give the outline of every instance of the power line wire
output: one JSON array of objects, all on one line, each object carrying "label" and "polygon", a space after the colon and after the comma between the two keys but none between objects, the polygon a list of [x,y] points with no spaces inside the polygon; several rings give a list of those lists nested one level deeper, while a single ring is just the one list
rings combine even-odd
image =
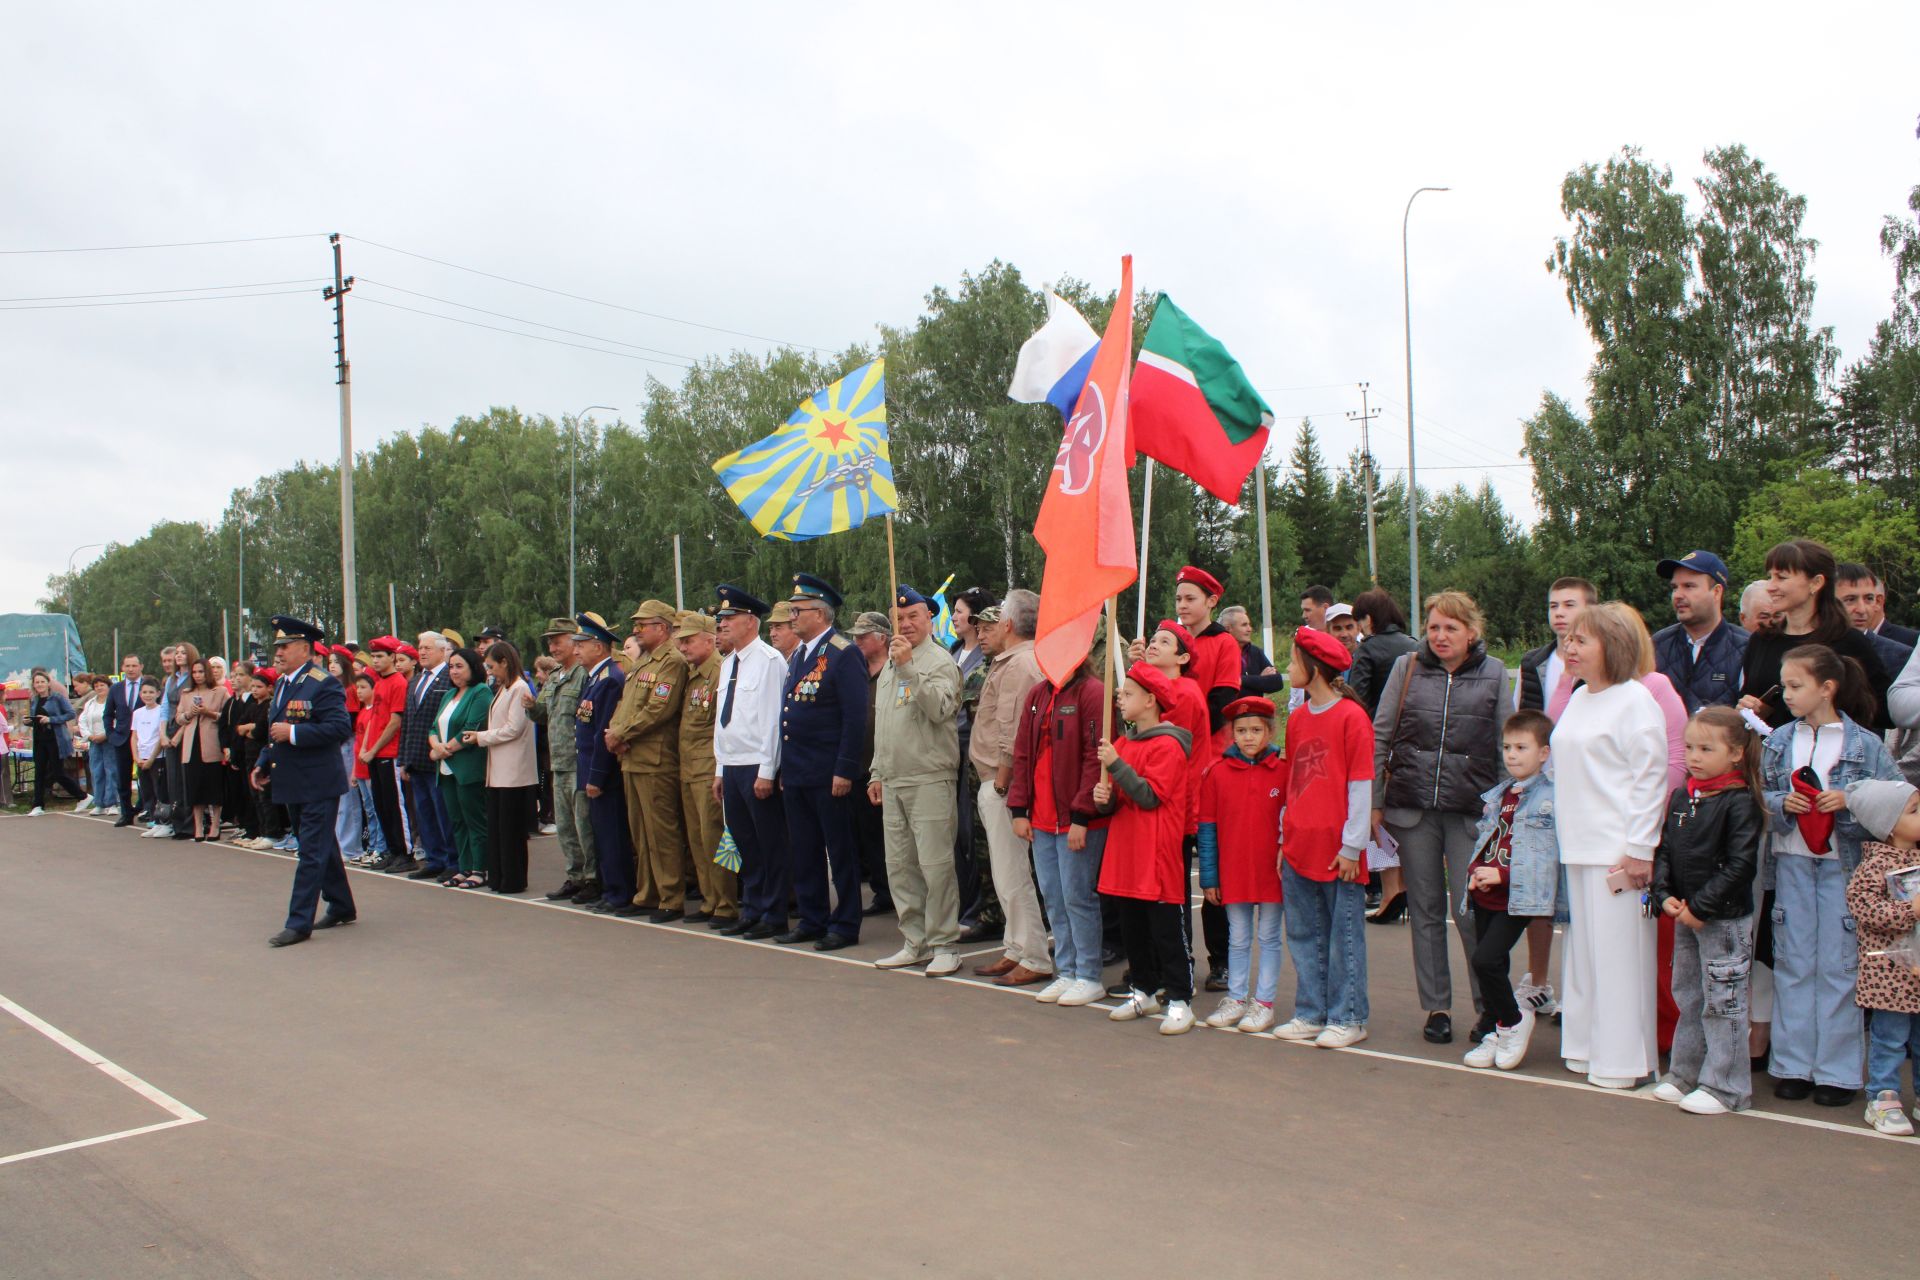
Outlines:
[{"label": "power line wire", "polygon": [[692,362],[698,358],[686,354],[627,342],[619,339],[560,327],[522,317],[490,310],[392,285],[363,275],[356,278],[359,284],[370,284],[391,291],[495,317],[575,336]]},{"label": "power line wire", "polygon": [[449,316],[368,297],[360,297],[360,302],[392,309],[439,320],[471,326],[509,335],[644,362],[684,369],[694,367],[689,363],[684,363],[601,348],[487,324],[458,317]]},{"label": "power line wire", "polygon": [[105,298],[129,298],[168,294],[209,293],[241,289],[262,289],[288,285],[309,285],[323,282],[324,277],[263,282],[255,282],[218,286],[139,290],[79,295],[53,295],[0,298],[0,303],[58,302]]},{"label": "power line wire", "polygon": [[347,239],[375,248],[517,286],[650,318],[819,354],[831,354],[822,348],[649,311],[524,281],[422,254],[352,235],[342,235]]},{"label": "power line wire", "polygon": [[154,298],[122,301],[82,302],[0,306],[0,311],[14,311],[170,304],[303,294],[309,294],[311,289],[287,289],[261,292],[217,294],[196,297]]},{"label": "power line wire", "polygon": [[253,243],[315,238],[322,238],[325,233],[305,233],[307,234],[264,236],[196,241],[62,248],[0,249],[0,255],[37,255],[129,251]]}]

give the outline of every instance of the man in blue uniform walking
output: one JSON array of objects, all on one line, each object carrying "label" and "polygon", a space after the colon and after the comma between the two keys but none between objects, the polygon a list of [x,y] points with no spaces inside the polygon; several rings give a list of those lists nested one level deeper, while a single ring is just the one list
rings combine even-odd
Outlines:
[{"label": "man in blue uniform walking", "polygon": [[783,945],[813,942],[816,950],[833,951],[858,942],[862,916],[861,873],[852,806],[853,781],[861,769],[869,691],[866,663],[858,648],[833,628],[834,614],[842,601],[839,592],[818,577],[805,573],[794,575],[791,604],[794,630],[799,639],[788,666],[782,715],[780,773],[788,829],[793,884],[799,912],[799,927],[776,938]]},{"label": "man in blue uniform walking", "polygon": [[[354,922],[357,912],[335,834],[340,798],[349,789],[342,748],[353,732],[341,684],[313,661],[313,646],[323,638],[320,628],[302,620],[276,614],[272,619],[277,679],[269,714],[268,737],[252,776],[253,787],[269,791],[272,802],[288,807],[298,838],[297,864],[286,926],[268,941],[275,948],[305,942],[314,931]],[[315,923],[316,902],[324,897],[327,914]]]}]

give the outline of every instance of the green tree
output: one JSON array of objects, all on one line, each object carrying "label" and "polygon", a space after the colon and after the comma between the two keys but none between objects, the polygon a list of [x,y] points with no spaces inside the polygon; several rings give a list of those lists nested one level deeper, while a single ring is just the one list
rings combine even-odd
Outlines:
[{"label": "green tree", "polygon": [[1331,586],[1340,580],[1355,555],[1350,512],[1340,501],[1310,420],[1303,419],[1294,443],[1280,497],[1279,507],[1298,535],[1300,571],[1304,579],[1302,586],[1316,584]]},{"label": "green tree", "polygon": [[1828,469],[1808,466],[1791,477],[1766,484],[1751,496],[1740,517],[1733,537],[1731,567],[1738,582],[1761,577],[1769,548],[1795,537],[1808,537],[1826,544],[1840,560],[1864,563],[1876,570],[1893,596],[1907,602],[1910,617],[1920,566],[1920,519],[1911,507],[1872,483],[1854,483]]}]

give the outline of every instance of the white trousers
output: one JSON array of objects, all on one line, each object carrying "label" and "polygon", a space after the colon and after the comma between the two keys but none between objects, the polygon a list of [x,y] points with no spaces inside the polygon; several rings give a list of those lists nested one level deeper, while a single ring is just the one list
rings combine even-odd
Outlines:
[{"label": "white trousers", "polygon": [[1658,1072],[1656,988],[1658,984],[1655,922],[1642,914],[1639,891],[1612,894],[1605,881],[1611,866],[1567,866],[1571,922],[1564,937],[1561,1048],[1562,1058],[1587,1061],[1592,1075],[1638,1079]]},{"label": "white trousers", "polygon": [[988,780],[982,782],[978,790],[976,811],[987,836],[994,889],[1005,916],[1004,955],[1033,972],[1052,973],[1054,969],[1033,875],[1029,843],[1016,838],[1007,805]]}]

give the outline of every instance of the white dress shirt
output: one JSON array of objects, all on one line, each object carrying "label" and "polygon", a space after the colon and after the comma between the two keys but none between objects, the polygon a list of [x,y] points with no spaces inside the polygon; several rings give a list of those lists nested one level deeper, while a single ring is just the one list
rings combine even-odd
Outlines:
[{"label": "white dress shirt", "polygon": [[[729,654],[722,665],[715,687],[714,740],[716,775],[727,766],[756,765],[758,778],[774,780],[780,759],[782,713],[787,664],[776,649],[758,637],[748,645]],[[720,721],[730,683],[734,692],[732,712],[725,725]]]}]

